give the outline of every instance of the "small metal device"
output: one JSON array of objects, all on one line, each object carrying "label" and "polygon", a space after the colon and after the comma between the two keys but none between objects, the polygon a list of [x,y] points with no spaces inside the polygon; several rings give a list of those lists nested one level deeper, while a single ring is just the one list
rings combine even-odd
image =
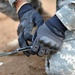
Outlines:
[{"label": "small metal device", "polygon": [[26,46],[28,47],[20,48],[19,48],[11,52],[0,52],[0,57],[5,56],[13,55],[18,53],[19,52],[27,51],[31,50],[32,46]]}]

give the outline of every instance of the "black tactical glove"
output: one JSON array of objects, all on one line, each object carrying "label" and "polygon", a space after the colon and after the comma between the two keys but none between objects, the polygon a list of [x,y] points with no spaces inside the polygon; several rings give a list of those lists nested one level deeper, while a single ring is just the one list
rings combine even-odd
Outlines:
[{"label": "black tactical glove", "polygon": [[[28,41],[32,41],[32,34],[31,33],[34,26],[37,25],[37,28],[39,28],[39,26],[43,24],[44,20],[43,22],[43,19],[38,12],[34,9],[33,9],[32,5],[28,3],[28,4],[23,5],[18,14],[19,14],[20,22],[19,26],[18,27],[18,32],[17,30],[18,34],[19,38],[18,37],[20,47],[23,47],[28,46],[27,40]],[[29,51],[25,52],[22,52],[28,56],[30,55]]]},{"label": "black tactical glove", "polygon": [[41,26],[39,28],[37,31],[37,34],[35,40],[33,44],[33,49],[32,47],[33,52],[39,56],[44,56],[42,55],[47,54],[51,52],[52,51],[56,52],[56,51],[60,50],[60,49],[62,45],[63,40],[65,36],[64,34],[67,29],[66,29],[56,16],[55,14],[55,16],[47,21]]}]

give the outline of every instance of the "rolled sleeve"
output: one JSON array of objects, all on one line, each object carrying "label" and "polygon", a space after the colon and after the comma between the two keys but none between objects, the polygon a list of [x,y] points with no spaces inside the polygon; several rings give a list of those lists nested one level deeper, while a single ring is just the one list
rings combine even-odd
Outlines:
[{"label": "rolled sleeve", "polygon": [[65,27],[69,30],[75,30],[75,1],[74,0],[70,0],[68,4],[64,5],[61,9],[56,12],[57,17],[58,17]]}]

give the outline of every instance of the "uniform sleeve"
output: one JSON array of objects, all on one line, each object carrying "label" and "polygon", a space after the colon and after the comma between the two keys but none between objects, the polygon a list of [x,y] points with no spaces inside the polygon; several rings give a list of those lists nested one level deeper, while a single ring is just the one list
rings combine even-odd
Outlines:
[{"label": "uniform sleeve", "polygon": [[69,1],[68,4],[64,5],[61,9],[56,12],[56,14],[57,16],[64,25],[68,30],[75,30],[75,0],[67,0]]}]

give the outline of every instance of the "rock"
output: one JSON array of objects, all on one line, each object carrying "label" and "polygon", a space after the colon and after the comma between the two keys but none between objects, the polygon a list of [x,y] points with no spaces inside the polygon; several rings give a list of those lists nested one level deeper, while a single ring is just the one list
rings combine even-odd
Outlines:
[{"label": "rock", "polygon": [[6,52],[10,52],[16,50],[18,47],[19,49],[18,40],[17,39],[13,39],[15,40],[11,41],[8,43],[7,44],[4,50],[2,51]]}]

